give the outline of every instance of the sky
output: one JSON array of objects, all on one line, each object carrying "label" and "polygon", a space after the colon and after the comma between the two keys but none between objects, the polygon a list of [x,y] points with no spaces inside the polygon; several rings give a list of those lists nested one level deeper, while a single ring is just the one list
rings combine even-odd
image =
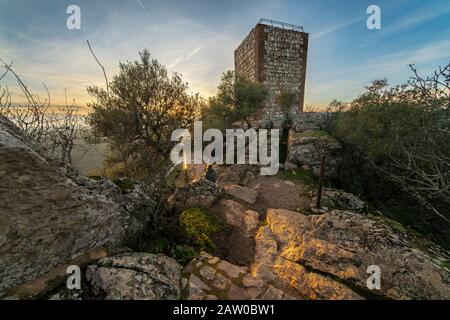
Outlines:
[{"label": "sky", "polygon": [[[300,25],[310,34],[305,95],[305,104],[323,108],[333,99],[348,101],[358,96],[373,79],[387,78],[390,84],[404,83],[411,75],[408,64],[415,63],[421,73],[427,74],[450,61],[450,0],[369,0],[169,0],[92,0],[88,1],[62,0],[0,0],[0,58],[12,66],[33,93],[45,98],[42,82],[48,87],[53,103],[64,103],[66,91],[68,99],[82,105],[92,100],[85,88],[90,85],[105,86],[102,71],[94,60],[86,44],[89,39],[97,57],[104,66],[110,80],[118,71],[118,63],[138,59],[138,52],[145,48],[172,72],[179,72],[189,84],[189,92],[197,92],[206,97],[214,95],[222,72],[233,69],[234,50],[262,17]],[[78,5],[81,10],[81,30],[68,30],[66,8],[71,5]],[[381,10],[381,30],[369,30],[365,24],[369,15],[366,11],[369,5],[378,5]],[[13,101],[20,101],[21,95],[11,76],[7,76],[0,83],[9,87],[13,94]]]}]

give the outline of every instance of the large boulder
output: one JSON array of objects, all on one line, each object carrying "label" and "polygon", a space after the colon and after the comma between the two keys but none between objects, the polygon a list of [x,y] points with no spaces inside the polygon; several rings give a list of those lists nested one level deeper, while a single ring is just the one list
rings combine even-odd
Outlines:
[{"label": "large boulder", "polygon": [[255,204],[257,199],[257,191],[250,189],[249,188],[237,185],[226,185],[222,188],[224,188],[225,194],[250,204]]},{"label": "large boulder", "polygon": [[86,190],[65,175],[46,157],[44,152],[6,118],[0,116],[0,174],[2,181],[0,188],[0,296],[9,288],[38,277],[59,265],[71,260],[93,248],[101,247],[110,248],[120,245],[136,235],[142,228],[142,223],[121,206],[104,195]]},{"label": "large boulder", "polygon": [[[321,199],[321,207],[329,209],[341,209],[354,211],[358,212],[362,212],[367,208],[368,204],[364,201],[360,199],[355,195],[344,191],[339,189],[329,188],[323,188]],[[317,196],[312,197],[311,207],[313,208],[316,206],[317,200]]]},{"label": "large boulder", "polygon": [[[278,209],[269,209],[267,216],[268,225],[261,227],[256,237],[256,248],[255,261],[252,267],[252,275],[262,280],[293,287],[300,295],[313,299],[358,299],[371,298],[402,299],[450,299],[450,274],[441,259],[448,259],[448,256],[437,257],[418,249],[408,232],[393,227],[388,221],[381,218],[370,219],[352,212],[336,210],[320,216],[307,216],[294,212]],[[367,283],[369,266],[378,266],[381,272],[381,290],[369,289]]]},{"label": "large boulder", "polygon": [[178,189],[169,197],[168,201],[168,205],[176,211],[181,211],[188,208],[195,207],[209,208],[222,194],[223,190],[218,184],[203,178],[193,181],[186,186]]},{"label": "large boulder", "polygon": [[252,237],[255,235],[256,229],[259,223],[259,213],[255,211],[247,209],[244,205],[240,203],[230,199],[223,199],[218,202],[217,209],[222,220],[226,222],[229,226],[238,230],[242,234],[247,237]]},{"label": "large boulder", "polygon": [[88,267],[86,273],[86,277],[95,296],[108,300],[155,300],[159,299],[170,300],[179,299],[181,291],[181,266],[173,259],[163,255],[159,255],[144,253],[126,253],[102,259],[95,264]]},{"label": "large boulder", "polygon": [[312,170],[315,175],[319,177],[321,161],[321,157],[325,155],[325,167],[324,174],[325,178],[333,179],[337,177],[339,168],[343,158],[342,147],[339,142],[324,131],[318,130],[313,130],[301,132],[296,132],[290,129],[288,141],[288,154],[287,158],[288,162],[293,163],[307,170]]},{"label": "large boulder", "polygon": [[292,122],[292,127],[296,132],[300,132],[312,130],[322,130],[326,128],[327,122],[329,115],[325,112],[303,112],[293,117]]}]

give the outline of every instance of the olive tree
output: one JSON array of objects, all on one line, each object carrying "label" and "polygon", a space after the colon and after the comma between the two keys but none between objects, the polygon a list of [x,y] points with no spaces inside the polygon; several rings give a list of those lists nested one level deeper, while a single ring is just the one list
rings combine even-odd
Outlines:
[{"label": "olive tree", "polygon": [[188,86],[177,73],[169,75],[167,69],[156,60],[152,59],[147,49],[139,53],[140,59],[132,62],[128,61],[119,64],[119,73],[108,83],[107,90],[95,86],[88,87],[88,91],[96,100],[90,104],[91,110],[88,119],[96,135],[106,137],[110,143],[110,149],[109,164],[115,166],[116,174],[140,180],[151,180],[165,172],[170,163],[169,155],[172,146],[171,135],[176,128],[188,128],[195,118],[202,103],[201,98],[197,95],[191,95],[187,93]]}]

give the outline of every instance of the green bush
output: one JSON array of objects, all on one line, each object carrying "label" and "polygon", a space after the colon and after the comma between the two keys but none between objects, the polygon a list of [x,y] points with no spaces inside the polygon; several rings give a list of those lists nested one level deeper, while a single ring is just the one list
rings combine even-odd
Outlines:
[{"label": "green bush", "polygon": [[195,207],[183,211],[180,216],[180,226],[185,235],[198,246],[199,246],[201,250],[212,250],[216,247],[214,241],[214,236],[222,230],[219,220],[212,214],[200,208]]},{"label": "green bush", "polygon": [[179,262],[180,264],[185,265],[194,259],[199,254],[199,250],[191,246],[185,244],[179,243],[162,238],[158,238],[150,241],[146,249],[146,251],[157,254],[165,254],[170,256]]},{"label": "green bush", "polygon": [[[401,221],[409,220],[409,223],[429,224],[424,230],[431,233],[440,232],[448,239],[443,230],[449,230],[450,226],[450,145],[450,101],[447,95],[450,89],[450,63],[447,67],[441,68],[433,75],[424,79],[418,76],[417,71],[411,66],[415,76],[405,85],[390,87],[385,79],[374,81],[361,96],[348,104],[347,108],[334,114],[331,131],[345,146],[344,165],[341,171],[341,183],[354,193],[374,198],[368,200],[381,200],[389,207],[404,207],[410,216],[401,213]],[[396,215],[398,210],[390,210]]]},{"label": "green bush", "polygon": [[264,84],[251,81],[244,76],[231,71],[226,71],[223,75],[220,82],[217,95],[209,99],[208,105],[203,108],[201,116],[205,128],[216,128],[222,130],[232,128],[234,124],[241,123],[246,125],[250,128],[252,120],[256,113],[261,109],[268,94],[268,90]]}]

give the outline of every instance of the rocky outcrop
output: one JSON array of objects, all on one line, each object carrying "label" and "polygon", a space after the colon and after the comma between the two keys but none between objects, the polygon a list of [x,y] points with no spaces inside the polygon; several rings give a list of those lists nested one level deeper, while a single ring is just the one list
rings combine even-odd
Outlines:
[{"label": "rocky outcrop", "polygon": [[224,299],[239,300],[258,299],[263,300],[278,299],[293,299],[298,298],[293,291],[294,297],[268,283],[251,275],[246,267],[237,266],[206,253],[202,252],[199,256],[190,263],[183,271],[183,298],[190,300],[211,300]]},{"label": "rocky outcrop", "polygon": [[329,115],[325,112],[304,112],[299,114],[292,119],[292,128],[297,132],[302,132],[312,130],[322,130],[326,129],[326,127]]},{"label": "rocky outcrop", "polygon": [[288,141],[288,154],[287,158],[288,162],[293,163],[306,170],[312,170],[315,175],[319,176],[320,171],[321,157],[325,155],[325,169],[324,174],[327,179],[337,178],[339,167],[342,161],[342,147],[339,142],[324,131],[316,130],[297,132],[290,129]]},{"label": "rocky outcrop", "polygon": [[218,183],[221,185],[238,185],[245,186],[250,183],[251,183],[255,180],[257,175],[259,171],[256,166],[246,165],[238,165],[234,165],[226,166],[227,165],[222,166],[218,166],[216,169],[218,174]]},{"label": "rocky outcrop", "polygon": [[[363,212],[367,207],[367,202],[363,201],[353,194],[344,191],[339,189],[327,188],[323,188],[321,200],[321,207],[327,209],[326,211],[333,209],[341,209],[354,211],[359,212]],[[314,208],[317,202],[317,198],[315,195],[312,200],[311,205]]]},{"label": "rocky outcrop", "polygon": [[176,211],[179,212],[185,209],[193,207],[197,207],[208,208],[222,195],[223,191],[221,187],[217,184],[206,179],[202,178],[191,182],[187,186],[177,189],[173,195],[168,199],[168,205]]},{"label": "rocky outcrop", "polygon": [[102,194],[90,191],[82,187],[69,178],[47,158],[41,149],[4,117],[0,117],[0,175],[2,179],[0,186],[0,266],[0,296],[9,288],[38,277],[61,264],[71,260],[94,248],[101,247],[110,248],[120,245],[131,238],[142,229],[142,223],[119,204]]},{"label": "rocky outcrop", "polygon": [[240,203],[233,200],[227,199],[222,199],[218,204],[219,214],[223,220],[230,226],[236,228],[239,232],[248,237],[253,237],[256,231],[256,229],[259,223],[259,213],[255,211],[247,209],[245,206]]},{"label": "rocky outcrop", "polygon": [[[372,219],[347,211],[336,210],[320,216],[308,216],[285,210],[268,209],[267,218],[268,225],[261,227],[256,237],[256,255],[251,270],[253,276],[264,281],[294,288],[301,295],[310,299],[359,299],[375,297],[389,299],[450,299],[450,273],[431,256],[416,248],[407,236],[380,219]],[[381,290],[371,290],[367,288],[368,268],[373,265],[378,266],[381,272]]]},{"label": "rocky outcrop", "polygon": [[[261,227],[256,236],[256,249],[254,261],[249,268],[235,265],[203,252],[183,270],[183,297],[192,300],[223,299],[342,299],[346,300],[379,299],[450,299],[450,274],[437,257],[418,249],[407,233],[400,231],[381,218],[368,218],[352,212],[336,210],[319,216],[306,216],[297,212],[278,209],[268,209],[267,224]],[[381,284],[380,289],[367,287],[370,271],[373,266],[379,267]]]},{"label": "rocky outcrop", "polygon": [[[48,297],[62,299],[74,299],[81,298],[84,294],[86,288],[82,288],[79,290],[71,290],[67,289],[66,284],[69,275],[68,275],[67,271],[70,266],[78,266],[81,270],[85,269],[88,265],[92,264],[99,260],[108,256],[131,251],[127,248],[116,248],[111,250],[107,250],[104,248],[99,248],[83,254],[74,259],[51,270],[38,278],[28,281],[8,290],[4,297],[1,299],[15,300],[44,299]],[[58,292],[56,294],[52,293],[56,291]]]},{"label": "rocky outcrop", "polygon": [[181,266],[173,259],[163,255],[159,255],[144,253],[125,253],[118,255],[101,259],[96,265],[92,265],[87,268],[86,277],[92,291],[96,297],[108,300],[153,300],[160,299],[171,300],[180,298],[180,292]]},{"label": "rocky outcrop", "polygon": [[225,194],[250,204],[255,204],[257,197],[257,193],[256,191],[242,186],[236,185],[225,185],[224,188]]}]

